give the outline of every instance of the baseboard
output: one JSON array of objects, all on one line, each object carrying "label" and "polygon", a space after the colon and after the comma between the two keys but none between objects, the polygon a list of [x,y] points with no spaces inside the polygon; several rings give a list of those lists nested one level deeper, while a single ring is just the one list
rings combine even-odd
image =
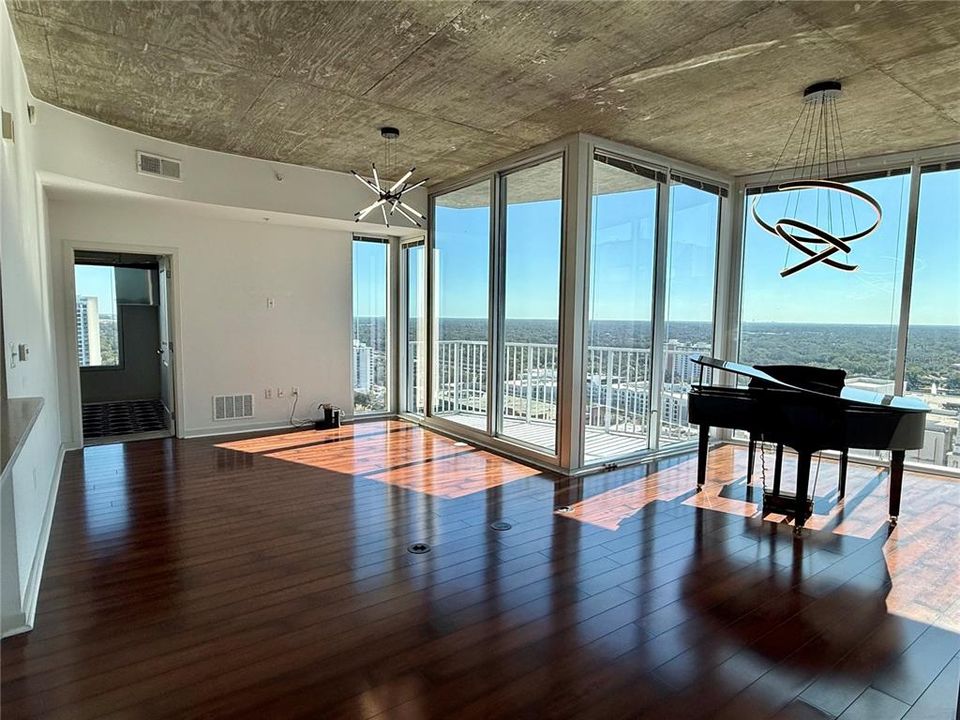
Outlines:
[{"label": "baseboard", "polygon": [[38,545],[24,594],[23,605],[24,625],[20,629],[8,631],[10,635],[28,631],[33,628],[43,568],[53,520],[66,449],[66,445],[62,444],[59,449],[50,490],[38,541]]},{"label": "baseboard", "polygon": [[288,422],[282,422],[278,423],[272,423],[254,424],[239,426],[234,425],[222,427],[214,426],[210,426],[185,430],[182,436],[187,439],[194,438],[212,437],[224,435],[231,435],[255,432],[288,429],[292,431],[302,429],[293,426]]}]

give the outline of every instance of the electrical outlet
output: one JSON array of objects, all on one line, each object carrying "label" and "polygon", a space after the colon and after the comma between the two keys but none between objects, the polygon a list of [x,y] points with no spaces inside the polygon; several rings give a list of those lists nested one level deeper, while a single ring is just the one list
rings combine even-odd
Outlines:
[{"label": "electrical outlet", "polygon": [[272,389],[267,387],[264,391],[264,396],[266,400],[272,399]]},{"label": "electrical outlet", "polygon": [[296,396],[300,395],[299,394],[299,386],[293,386],[291,390],[291,393]]},{"label": "electrical outlet", "polygon": [[284,391],[283,389],[278,387],[277,390],[277,398],[283,398],[284,396]]}]

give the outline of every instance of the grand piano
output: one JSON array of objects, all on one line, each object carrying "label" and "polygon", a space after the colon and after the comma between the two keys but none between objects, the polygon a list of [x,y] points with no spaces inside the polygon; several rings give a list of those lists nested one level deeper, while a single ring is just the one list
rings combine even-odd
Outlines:
[{"label": "grand piano", "polygon": [[[764,510],[794,515],[796,533],[800,531],[812,512],[812,501],[808,496],[812,455],[823,450],[841,451],[841,488],[845,477],[846,451],[850,448],[891,451],[889,482],[889,512],[891,525],[895,525],[899,514],[905,451],[922,448],[928,408],[920,399],[880,394],[844,386],[842,372],[800,366],[756,367],[702,355],[691,359],[701,367],[701,382],[692,387],[689,396],[689,423],[699,425],[698,491],[705,482],[710,427],[721,427],[747,431],[751,438],[751,460],[756,439],[777,444],[777,458],[773,490],[764,489]],[[780,492],[780,472],[784,445],[797,451],[797,479],[795,496],[786,496]],[[732,373],[749,379],[749,385],[733,387],[704,384],[703,371],[708,368]]]}]

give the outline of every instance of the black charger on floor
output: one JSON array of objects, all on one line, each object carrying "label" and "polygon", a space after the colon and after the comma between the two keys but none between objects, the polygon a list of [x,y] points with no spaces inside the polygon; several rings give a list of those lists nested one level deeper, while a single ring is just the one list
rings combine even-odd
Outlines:
[{"label": "black charger on floor", "polygon": [[319,430],[337,428],[341,427],[341,418],[342,412],[340,408],[329,404],[321,404],[318,407],[319,418],[314,422],[314,429]]}]

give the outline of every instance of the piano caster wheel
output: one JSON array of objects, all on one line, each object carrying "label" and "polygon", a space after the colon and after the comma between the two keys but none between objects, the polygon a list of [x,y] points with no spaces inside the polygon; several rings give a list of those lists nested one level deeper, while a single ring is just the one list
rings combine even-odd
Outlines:
[{"label": "piano caster wheel", "polygon": [[895,528],[897,526],[898,520],[898,516],[890,516],[889,520],[890,526],[891,528]]},{"label": "piano caster wheel", "polygon": [[699,493],[703,492],[703,487],[699,485],[698,485],[696,489],[696,492]]}]

